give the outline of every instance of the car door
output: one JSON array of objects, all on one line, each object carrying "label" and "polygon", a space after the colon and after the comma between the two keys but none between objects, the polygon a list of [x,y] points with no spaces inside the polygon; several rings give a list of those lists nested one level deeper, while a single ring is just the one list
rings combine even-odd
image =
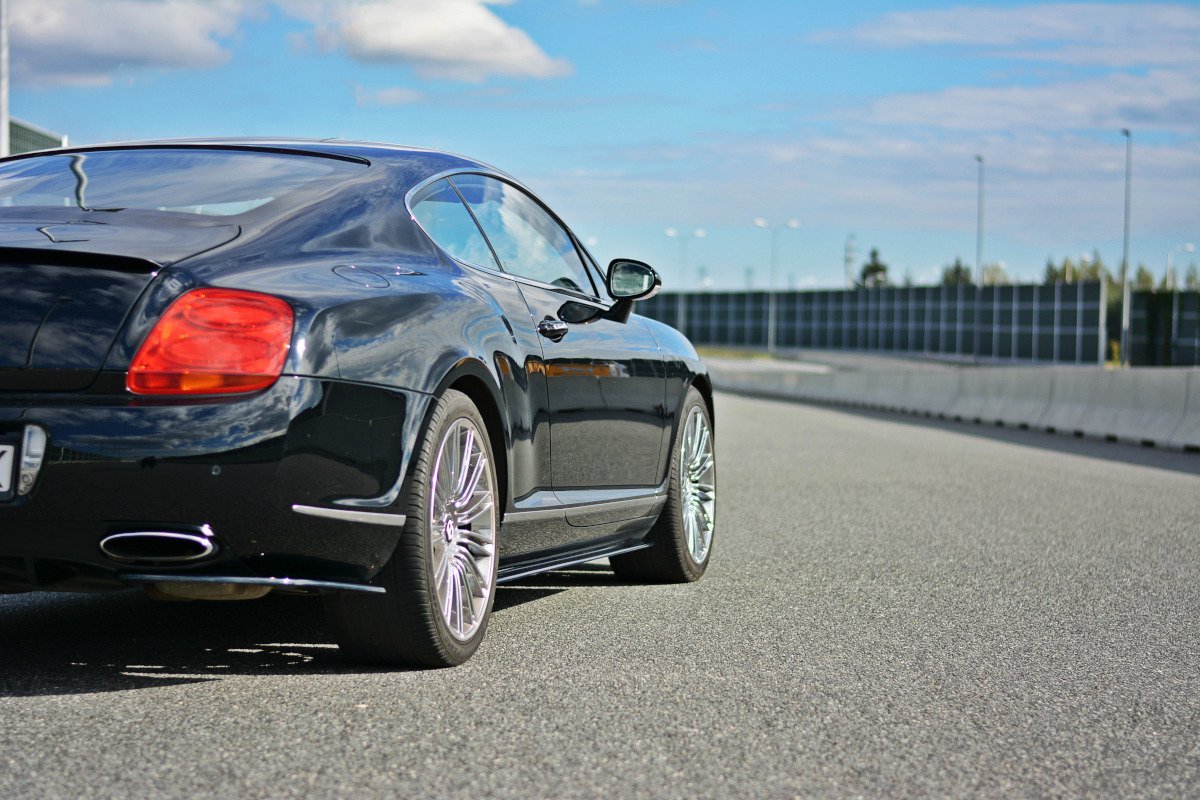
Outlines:
[{"label": "car door", "polygon": [[[441,178],[415,191],[409,201],[411,214],[434,242],[455,261],[473,268],[473,281],[486,292],[501,310],[505,324],[510,326],[514,349],[520,356],[519,361],[510,361],[497,351],[494,358],[512,438],[508,490],[513,499],[518,500],[546,491],[551,491],[549,414],[541,337],[534,330],[528,307],[519,287],[511,277],[504,275],[481,231],[454,188],[447,180]],[[522,550],[523,543],[509,541],[507,546]],[[525,549],[537,549],[535,543]]]},{"label": "car door", "polygon": [[551,466],[553,488],[566,506],[590,497],[599,501],[621,497],[623,488],[654,487],[661,481],[662,445],[666,423],[664,360],[649,330],[637,316],[624,323],[604,316],[609,304],[600,301],[601,288],[587,268],[571,235],[545,207],[517,186],[490,176],[466,173],[452,178],[489,240],[504,270],[518,281],[542,343],[550,412]]}]

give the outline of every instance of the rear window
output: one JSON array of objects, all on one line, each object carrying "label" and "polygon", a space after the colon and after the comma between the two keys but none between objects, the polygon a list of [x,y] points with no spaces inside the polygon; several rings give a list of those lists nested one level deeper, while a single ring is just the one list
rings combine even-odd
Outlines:
[{"label": "rear window", "polygon": [[152,210],[216,216],[234,216],[316,186],[328,179],[345,179],[366,167],[362,164],[321,157],[234,150],[170,149],[114,150],[40,156],[0,164],[0,206],[39,206],[76,207],[87,210]]}]

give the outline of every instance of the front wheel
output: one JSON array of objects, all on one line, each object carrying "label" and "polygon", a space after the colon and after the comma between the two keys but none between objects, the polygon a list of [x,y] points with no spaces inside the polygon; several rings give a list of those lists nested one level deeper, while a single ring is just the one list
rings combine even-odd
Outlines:
[{"label": "front wheel", "polygon": [[695,388],[689,388],[681,413],[681,420],[671,454],[667,502],[658,520],[648,536],[652,548],[609,558],[617,577],[640,582],[680,583],[698,580],[704,574],[711,556],[715,526],[716,467],[712,419],[704,399]]},{"label": "front wheel", "polygon": [[449,389],[436,405],[424,440],[416,455],[405,524],[395,552],[374,581],[388,591],[383,595],[333,595],[326,599],[327,616],[345,657],[355,661],[397,666],[440,667],[462,664],[477,650],[484,636],[493,604],[498,562],[496,544],[499,515],[498,486],[490,443],[482,417],[466,395]]}]

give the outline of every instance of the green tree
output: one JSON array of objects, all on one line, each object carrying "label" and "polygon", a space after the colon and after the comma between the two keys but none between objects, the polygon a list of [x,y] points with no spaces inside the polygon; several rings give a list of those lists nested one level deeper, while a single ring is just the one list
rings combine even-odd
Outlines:
[{"label": "green tree", "polygon": [[1148,270],[1144,264],[1139,263],[1133,282],[1133,289],[1140,291],[1146,291],[1153,290],[1155,285],[1154,275]]},{"label": "green tree", "polygon": [[1052,285],[1062,279],[1062,273],[1056,265],[1052,256],[1047,257],[1044,273],[1044,284],[1048,285]]},{"label": "green tree", "polygon": [[942,274],[942,284],[947,286],[972,283],[972,276],[970,268],[963,264],[961,257],[956,257],[955,261],[951,264],[944,267]]},{"label": "green tree", "polygon": [[1190,291],[1200,290],[1200,271],[1194,262],[1188,268],[1185,274],[1183,284],[1186,289]]},{"label": "green tree", "polygon": [[868,260],[863,266],[860,275],[860,283],[867,288],[881,287],[888,285],[888,266],[880,260],[878,248],[871,248]]},{"label": "green tree", "polygon": [[1092,281],[1101,280],[1108,271],[1098,250],[1094,249],[1090,257],[1082,259],[1079,267],[1077,280]]}]

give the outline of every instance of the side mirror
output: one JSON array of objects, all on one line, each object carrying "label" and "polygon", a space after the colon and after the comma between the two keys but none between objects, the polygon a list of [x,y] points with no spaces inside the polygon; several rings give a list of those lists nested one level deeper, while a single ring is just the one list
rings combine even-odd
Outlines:
[{"label": "side mirror", "polygon": [[608,269],[607,283],[610,296],[616,301],[604,316],[621,323],[627,322],[632,310],[634,301],[648,298],[656,295],[662,285],[661,279],[653,268],[642,262],[625,259],[616,259],[611,262]]},{"label": "side mirror", "polygon": [[661,279],[653,268],[643,262],[625,259],[616,259],[611,262],[608,269],[607,283],[610,296],[619,301],[625,300],[632,301],[644,299],[654,296],[662,286]]}]

